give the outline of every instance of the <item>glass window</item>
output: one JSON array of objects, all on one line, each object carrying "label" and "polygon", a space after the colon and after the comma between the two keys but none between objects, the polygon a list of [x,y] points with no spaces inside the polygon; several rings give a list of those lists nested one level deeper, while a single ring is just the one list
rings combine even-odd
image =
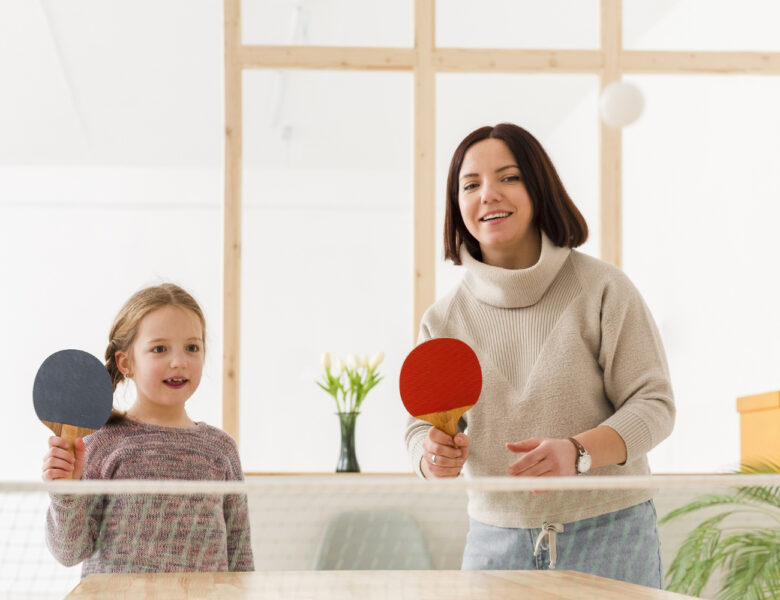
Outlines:
[{"label": "glass window", "polygon": [[436,46],[444,47],[522,48],[527,49],[581,49],[598,48],[600,43],[599,2],[595,0],[547,0],[543,2],[532,0],[484,0],[478,3],[467,0],[438,0],[436,7]]},{"label": "glass window", "polygon": [[353,353],[362,356],[384,351],[388,357],[379,370],[386,377],[365,399],[356,432],[358,460],[364,471],[405,471],[409,468],[401,433],[406,414],[397,392],[398,370],[411,346],[412,294],[412,74],[404,73],[291,71],[250,71],[244,73],[244,157],[241,367],[241,441],[245,469],[255,471],[335,471],[339,448],[339,427],[334,400],[314,383],[321,376],[320,353],[329,350],[335,359]]},{"label": "glass window", "polygon": [[780,159],[780,114],[780,77],[754,76],[627,76],[645,91],[646,111],[639,121],[625,130],[623,143],[624,191],[624,269],[640,288],[658,323],[667,350],[678,409],[676,426],[671,438],[650,455],[655,472],[700,472],[735,469],[739,461],[739,424],[735,398],[780,388],[777,366],[780,362],[778,295],[780,291],[776,224],[779,219],[780,176],[776,167]]},{"label": "glass window", "polygon": [[773,0],[670,0],[648,2],[644,0],[623,0],[623,44],[626,49],[691,50],[711,50],[780,51],[780,38],[777,34],[777,24],[780,20],[780,4]]},{"label": "glass window", "polygon": [[362,0],[241,0],[243,44],[282,45],[365,46],[382,47],[411,47],[413,43],[413,0],[373,0],[369,2]]},{"label": "glass window", "polygon": [[461,269],[443,260],[443,229],[447,173],[454,150],[464,137],[478,127],[510,121],[530,131],[541,143],[550,156],[567,190],[587,221],[590,232],[589,239],[580,249],[595,256],[599,255],[599,207],[598,203],[599,161],[597,102],[599,82],[597,76],[581,75],[439,74],[437,78],[437,195],[437,272],[436,291],[438,297],[448,292],[460,279]]}]

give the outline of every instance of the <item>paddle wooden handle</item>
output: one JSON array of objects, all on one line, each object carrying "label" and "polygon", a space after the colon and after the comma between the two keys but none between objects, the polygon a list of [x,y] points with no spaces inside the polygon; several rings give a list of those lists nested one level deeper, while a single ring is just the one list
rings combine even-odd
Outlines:
[{"label": "paddle wooden handle", "polygon": [[417,416],[417,418],[428,422],[438,429],[453,437],[457,432],[457,427],[459,418],[474,405],[469,405],[449,410],[426,414]]},{"label": "paddle wooden handle", "polygon": [[[71,425],[63,424],[59,436],[68,443],[68,452],[75,458],[75,451],[74,442],[80,435],[80,428]],[[65,475],[64,479],[72,479],[72,472]]]}]

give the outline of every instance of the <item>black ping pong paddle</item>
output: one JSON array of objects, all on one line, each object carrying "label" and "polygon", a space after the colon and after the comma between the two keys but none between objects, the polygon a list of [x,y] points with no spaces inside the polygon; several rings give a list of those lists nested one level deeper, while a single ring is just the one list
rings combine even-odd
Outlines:
[{"label": "black ping pong paddle", "polygon": [[48,357],[41,365],[36,375],[33,388],[33,400],[35,411],[39,419],[55,434],[68,442],[70,453],[75,456],[73,444],[74,440],[94,432],[102,427],[110,417],[113,401],[113,387],[111,378],[105,366],[95,356],[80,350],[69,349],[56,352]]}]

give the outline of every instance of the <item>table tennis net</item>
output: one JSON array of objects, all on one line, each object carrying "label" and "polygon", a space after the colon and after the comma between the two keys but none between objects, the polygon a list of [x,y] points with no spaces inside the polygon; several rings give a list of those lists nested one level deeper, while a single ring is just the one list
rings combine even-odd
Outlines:
[{"label": "table tennis net", "polygon": [[[713,555],[730,537],[733,557],[743,550],[741,567],[770,582],[758,595],[741,597],[777,598],[780,589],[780,475],[673,476],[638,478],[607,477],[463,479],[425,482],[412,476],[248,476],[245,482],[155,481],[91,481],[40,483],[0,482],[0,598],[62,598],[81,580],[83,564],[119,572],[195,570],[217,570],[241,565],[220,563],[221,541],[228,531],[241,530],[231,518],[242,518],[242,513],[227,509],[245,502],[250,538],[231,537],[233,548],[250,547],[254,570],[460,569],[469,527],[468,504],[496,501],[498,506],[555,507],[563,499],[576,498],[584,508],[627,492],[651,497],[660,522],[658,527],[665,586],[706,598],[714,598],[723,590],[734,565]],[[562,523],[564,531],[557,534],[556,552],[566,569],[583,570],[602,552],[604,573],[608,576],[617,538],[620,552],[640,552],[635,532],[622,519],[602,516],[611,532],[611,547],[602,547],[593,539],[576,550],[568,546],[572,524]],[[550,568],[550,536],[540,541],[539,568]],[[708,578],[685,556],[718,562]],[[57,536],[48,536],[59,557],[78,564],[62,566],[47,545],[47,526],[50,533],[55,519]],[[541,521],[529,535],[529,544],[536,542],[542,527]],[[225,560],[245,561],[233,550]],[[86,563],[78,562],[84,552],[92,557]]]}]

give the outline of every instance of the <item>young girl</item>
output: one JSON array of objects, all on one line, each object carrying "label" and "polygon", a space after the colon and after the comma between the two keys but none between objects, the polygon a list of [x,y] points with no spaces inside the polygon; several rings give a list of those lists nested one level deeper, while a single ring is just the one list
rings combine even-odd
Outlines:
[{"label": "young girl", "polygon": [[[105,358],[115,388],[123,380],[135,382],[138,397],[126,414],[115,410],[104,428],[75,442],[75,460],[67,451],[67,443],[58,437],[51,437],[43,465],[43,480],[57,480],[71,473],[73,479],[116,479],[243,480],[243,474],[235,442],[224,431],[189,418],[184,405],[200,384],[205,352],[205,322],[202,310],[190,294],[174,284],[165,284],[140,290],[127,301],[113,322]],[[90,496],[53,494],[47,516],[47,543],[54,556],[67,567],[84,561],[82,575],[101,572],[245,571],[254,570],[246,496],[242,495],[132,495]]]}]

